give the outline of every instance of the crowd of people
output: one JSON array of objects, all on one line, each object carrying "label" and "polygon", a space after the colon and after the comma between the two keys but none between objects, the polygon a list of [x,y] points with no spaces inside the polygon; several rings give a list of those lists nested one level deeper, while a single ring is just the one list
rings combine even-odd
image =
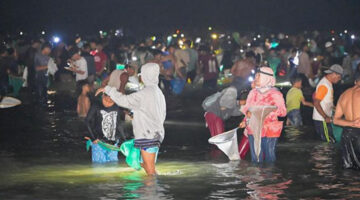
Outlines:
[{"label": "crowd of people", "polygon": [[[208,39],[186,38],[177,34],[166,39],[158,39],[152,37],[136,42],[128,38],[97,38],[86,41],[78,37],[74,41],[67,44],[61,41],[47,41],[43,39],[26,41],[22,38],[15,40],[6,40],[0,48],[0,99],[10,93],[16,96],[19,86],[12,80],[20,80],[22,85],[28,87],[28,91],[33,94],[38,106],[46,105],[49,83],[60,82],[67,77],[76,77],[77,115],[85,120],[90,135],[86,138],[92,142],[93,161],[117,161],[117,153],[112,150],[105,150],[97,146],[99,141],[116,146],[132,137],[123,132],[125,118],[131,119],[133,126],[134,146],[138,148],[143,162],[142,166],[148,174],[155,174],[155,163],[159,148],[165,134],[163,126],[166,114],[165,97],[181,94],[186,86],[196,87],[202,83],[202,90],[212,93],[222,89],[222,91],[207,98],[203,103],[205,119],[212,137],[224,132],[224,121],[232,116],[245,115],[244,119],[238,126],[244,129],[244,136],[248,141],[252,162],[275,162],[276,141],[280,136],[284,122],[278,118],[287,116],[287,125],[298,127],[302,126],[301,105],[313,107],[313,119],[316,132],[323,141],[335,141],[332,131],[333,123],[346,127],[342,139],[345,168],[360,168],[360,164],[357,160],[360,146],[354,143],[360,124],[356,103],[360,78],[360,47],[354,35],[346,32],[335,33],[335,31],[324,33],[314,31],[295,35],[275,34],[264,35],[248,33],[242,36],[238,33],[228,34],[213,34]],[[255,130],[250,125],[255,106],[272,106],[276,107],[264,119],[260,132],[261,136],[261,152],[256,151],[254,138]],[[334,94],[333,84],[340,82],[356,82],[355,86],[344,93],[340,98],[334,115]],[[292,87],[286,95],[286,101],[283,95],[275,86],[276,80],[291,81]],[[302,87],[315,90],[311,101],[303,97]],[[100,99],[93,96],[96,90],[96,95],[103,93]],[[244,159],[244,148],[240,146],[242,157]]]}]

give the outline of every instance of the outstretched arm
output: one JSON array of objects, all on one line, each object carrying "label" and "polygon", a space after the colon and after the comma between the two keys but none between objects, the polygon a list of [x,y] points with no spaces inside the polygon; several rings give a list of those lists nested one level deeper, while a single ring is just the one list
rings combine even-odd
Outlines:
[{"label": "outstretched arm", "polygon": [[314,107],[313,103],[311,102],[307,102],[304,97],[303,99],[302,97],[301,101],[304,106],[313,107]]},{"label": "outstretched arm", "polygon": [[125,95],[120,92],[118,92],[116,88],[107,86],[101,90],[104,92],[111,97],[111,98],[118,106],[126,108],[133,110],[138,108],[140,107],[141,99],[142,101],[141,91],[139,92],[133,93],[129,95]]}]

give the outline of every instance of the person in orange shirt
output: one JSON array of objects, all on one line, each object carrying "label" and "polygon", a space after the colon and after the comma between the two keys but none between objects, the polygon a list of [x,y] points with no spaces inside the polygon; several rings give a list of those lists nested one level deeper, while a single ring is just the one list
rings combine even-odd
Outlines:
[{"label": "person in orange shirt", "polygon": [[[321,79],[316,88],[315,95],[313,101],[314,106],[313,113],[313,118],[316,132],[323,141],[327,141],[326,131],[328,135],[330,141],[334,142],[331,124],[332,120],[332,116],[334,107],[333,100],[333,85],[340,81],[343,73],[343,68],[338,64],[333,65],[327,70],[325,72],[326,75]],[[325,126],[326,123],[326,128]]]}]

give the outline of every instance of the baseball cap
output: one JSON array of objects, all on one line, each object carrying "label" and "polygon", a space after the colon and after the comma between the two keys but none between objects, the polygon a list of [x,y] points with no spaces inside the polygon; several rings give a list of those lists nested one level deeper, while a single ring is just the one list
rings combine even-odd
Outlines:
[{"label": "baseball cap", "polygon": [[341,75],[343,74],[343,69],[340,65],[336,64],[335,64],[333,65],[329,68],[330,69],[324,71],[324,73],[328,74],[333,73],[337,73]]}]

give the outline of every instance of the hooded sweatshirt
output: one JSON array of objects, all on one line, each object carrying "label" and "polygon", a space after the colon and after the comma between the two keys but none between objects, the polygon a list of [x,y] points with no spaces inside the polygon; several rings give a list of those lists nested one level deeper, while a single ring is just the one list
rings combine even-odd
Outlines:
[{"label": "hooded sweatshirt", "polygon": [[141,90],[137,92],[127,95],[118,92],[116,88],[108,86],[105,87],[105,93],[110,96],[113,101],[118,105],[132,110],[134,114],[132,123],[133,125],[133,132],[136,139],[144,139],[157,140],[161,142],[163,141],[165,134],[163,125],[165,120],[166,114],[166,105],[165,98],[162,92],[158,86],[159,74],[160,70],[158,64],[154,63],[148,63],[142,66],[141,77],[145,87]]}]

